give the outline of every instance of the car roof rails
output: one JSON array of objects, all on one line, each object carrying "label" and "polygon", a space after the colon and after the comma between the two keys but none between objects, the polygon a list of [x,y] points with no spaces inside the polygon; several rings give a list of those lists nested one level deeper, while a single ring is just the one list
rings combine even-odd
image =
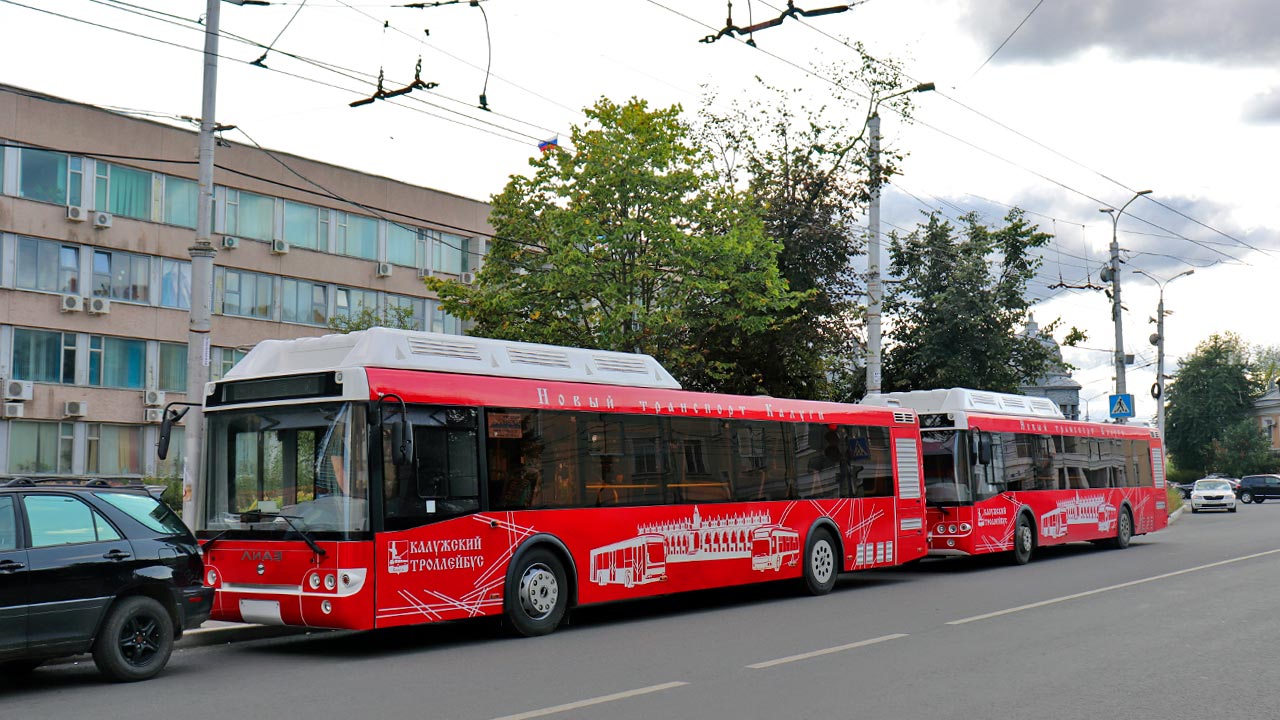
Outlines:
[{"label": "car roof rails", "polygon": [[5,482],[3,486],[34,486],[35,483],[29,478],[23,477],[14,477]]}]

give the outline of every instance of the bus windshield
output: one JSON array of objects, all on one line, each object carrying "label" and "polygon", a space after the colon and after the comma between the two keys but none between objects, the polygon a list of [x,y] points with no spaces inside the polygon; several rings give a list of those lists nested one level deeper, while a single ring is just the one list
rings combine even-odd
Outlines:
[{"label": "bus windshield", "polygon": [[954,430],[922,432],[923,462],[926,502],[930,506],[952,506],[972,502],[972,496],[967,480],[967,473],[958,472],[957,454],[961,451],[958,442],[962,434]]},{"label": "bus windshield", "polygon": [[368,487],[365,416],[363,407],[340,402],[312,405],[292,405],[210,413],[207,418],[209,476],[202,529],[263,532],[286,534],[294,529],[336,540],[368,531]]}]

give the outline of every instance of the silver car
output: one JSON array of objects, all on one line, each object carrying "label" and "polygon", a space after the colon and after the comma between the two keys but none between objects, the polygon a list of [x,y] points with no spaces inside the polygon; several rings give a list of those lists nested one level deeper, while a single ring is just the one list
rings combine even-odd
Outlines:
[{"label": "silver car", "polygon": [[1236,512],[1236,497],[1232,484],[1225,479],[1209,478],[1196,481],[1190,493],[1191,512],[1196,513],[1203,509],[1224,509],[1232,513]]}]

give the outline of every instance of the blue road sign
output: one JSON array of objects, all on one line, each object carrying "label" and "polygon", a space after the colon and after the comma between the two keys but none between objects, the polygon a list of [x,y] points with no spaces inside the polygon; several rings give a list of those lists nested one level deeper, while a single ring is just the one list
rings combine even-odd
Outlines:
[{"label": "blue road sign", "polygon": [[870,453],[869,440],[866,438],[853,437],[848,440],[849,452],[850,458],[854,460],[866,459],[870,458]]},{"label": "blue road sign", "polygon": [[1130,394],[1109,395],[1110,416],[1113,418],[1129,418],[1134,416],[1134,396]]}]

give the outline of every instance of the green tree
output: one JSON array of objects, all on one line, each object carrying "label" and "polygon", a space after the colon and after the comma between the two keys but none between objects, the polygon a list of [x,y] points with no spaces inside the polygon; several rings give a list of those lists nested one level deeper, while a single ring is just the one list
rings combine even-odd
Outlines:
[{"label": "green tree", "polygon": [[[715,110],[718,98],[709,94],[700,117],[700,138],[711,150],[716,170],[727,184],[746,188],[757,204],[768,235],[782,244],[778,265],[791,290],[806,294],[775,326],[773,339],[747,348],[753,365],[765,369],[765,390],[773,395],[819,399],[843,399],[863,394],[865,375],[853,359],[862,355],[863,318],[860,279],[851,270],[851,260],[864,252],[864,236],[854,223],[870,197],[871,177],[867,154],[868,122],[874,110],[882,106],[909,120],[911,107],[910,93],[883,100],[901,90],[902,74],[898,64],[870,58],[860,44],[853,45],[859,60],[816,69],[821,76],[834,79],[832,92],[817,106],[794,102],[794,93],[759,80],[767,94],[745,103],[733,101],[726,110]],[[880,153],[881,181],[897,174],[901,155],[889,147]]]},{"label": "green tree", "polygon": [[1213,461],[1213,443],[1225,439],[1228,429],[1250,418],[1254,400],[1261,392],[1263,385],[1252,377],[1249,348],[1236,334],[1213,334],[1199,345],[1191,354],[1179,361],[1179,369],[1176,378],[1167,388],[1166,430],[1165,444],[1180,468],[1209,470]]},{"label": "green tree", "polygon": [[603,98],[585,111],[593,128],[573,127],[569,146],[531,159],[532,175],[512,177],[503,191],[493,198],[491,220],[496,236],[473,286],[428,278],[448,313],[475,322],[475,332],[482,336],[652,354],[689,388],[752,393],[765,386],[765,370],[739,360],[802,297],[789,291],[776,263],[780,245],[766,237],[760,218],[746,195],[726,186],[705,170],[709,161],[680,116],[680,106],[654,110],[637,98],[621,105]]},{"label": "green tree", "polygon": [[404,306],[388,306],[383,312],[373,308],[361,306],[359,310],[344,316],[338,315],[331,317],[328,324],[331,330],[341,333],[348,333],[375,327],[386,327],[396,329],[420,329],[421,325],[419,321],[415,316],[412,308]]},{"label": "green tree", "polygon": [[891,235],[891,274],[902,279],[886,293],[885,309],[889,325],[884,387],[887,391],[961,386],[1003,392],[1016,392],[1019,384],[1044,375],[1057,360],[1052,343],[1044,343],[1058,323],[1047,324],[1036,336],[1019,331],[1028,324],[1030,304],[1023,291],[1040,264],[1029,252],[1046,244],[1051,237],[1025,221],[1022,211],[1015,209],[1004,218],[1004,226],[993,229],[982,225],[974,213],[962,217],[960,229],[932,213],[925,224],[906,236]]},{"label": "green tree", "polygon": [[1241,477],[1248,474],[1270,471],[1273,465],[1270,449],[1270,442],[1257,421],[1251,417],[1239,421],[1225,428],[1221,437],[1213,440],[1208,449],[1205,471],[1220,472],[1232,477]]}]

